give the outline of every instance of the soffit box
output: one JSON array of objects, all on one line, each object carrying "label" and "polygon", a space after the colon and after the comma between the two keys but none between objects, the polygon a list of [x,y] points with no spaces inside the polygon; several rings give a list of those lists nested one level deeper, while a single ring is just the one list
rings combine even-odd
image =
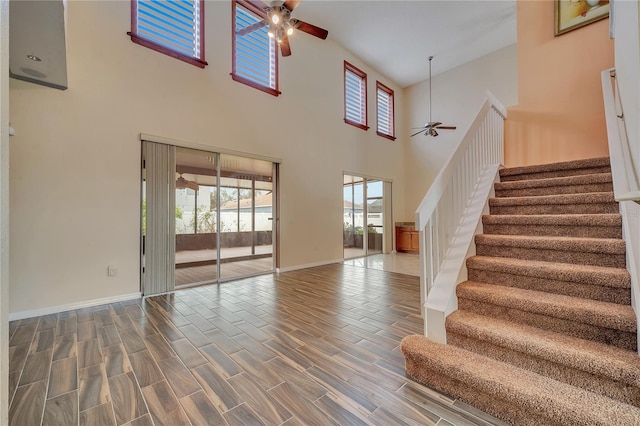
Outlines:
[{"label": "soffit box", "polygon": [[10,56],[9,61],[10,77],[63,90],[68,88],[67,75],[64,8],[63,0],[32,1],[28,0],[10,0]]}]

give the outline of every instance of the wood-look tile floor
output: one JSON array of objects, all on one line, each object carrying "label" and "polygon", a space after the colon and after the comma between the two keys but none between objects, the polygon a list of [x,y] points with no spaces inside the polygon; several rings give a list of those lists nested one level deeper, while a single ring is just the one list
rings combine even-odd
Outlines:
[{"label": "wood-look tile floor", "polygon": [[500,421],[406,378],[399,342],[405,335],[423,332],[419,310],[419,286],[417,277],[339,264],[251,278],[228,283],[181,290],[171,294],[10,322],[10,425],[18,425],[307,425],[494,424]]}]

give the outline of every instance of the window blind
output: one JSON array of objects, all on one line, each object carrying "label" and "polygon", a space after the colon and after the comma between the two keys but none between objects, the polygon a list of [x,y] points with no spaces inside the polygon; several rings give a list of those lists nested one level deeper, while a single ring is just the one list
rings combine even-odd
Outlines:
[{"label": "window blind", "polygon": [[393,94],[385,90],[381,87],[377,87],[377,131],[385,135],[392,136],[394,135],[393,108]]},{"label": "window blind", "polygon": [[236,10],[235,29],[236,33],[235,42],[235,56],[234,71],[236,75],[251,81],[261,86],[276,89],[276,58],[275,41],[267,36],[268,27],[263,27],[255,30],[243,35],[238,35],[238,31],[250,26],[263,20],[262,19],[239,5],[236,5]]},{"label": "window blind", "polygon": [[366,85],[365,78],[348,69],[345,72],[345,119],[358,124],[366,125]]},{"label": "window blind", "polygon": [[173,146],[143,141],[143,156],[145,167],[144,193],[146,197],[146,224],[143,263],[142,286],[144,296],[172,291],[175,287],[175,151],[175,147]]},{"label": "window blind", "polygon": [[201,58],[200,33],[200,0],[175,0],[171,1],[149,0],[137,0],[137,35],[158,44],[185,55],[196,58]]}]

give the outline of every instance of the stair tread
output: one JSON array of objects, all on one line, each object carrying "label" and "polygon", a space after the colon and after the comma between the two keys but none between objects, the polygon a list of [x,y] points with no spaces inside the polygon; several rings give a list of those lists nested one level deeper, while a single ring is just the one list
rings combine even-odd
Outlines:
[{"label": "stair tread", "polygon": [[538,291],[470,281],[465,281],[457,286],[457,296],[462,298],[523,311],[530,312],[556,318],[589,324],[595,326],[629,332],[636,332],[637,328],[634,310],[631,306]]},{"label": "stair tread", "polygon": [[551,163],[539,165],[521,166],[516,167],[504,168],[499,171],[500,176],[510,176],[522,174],[527,174],[565,170],[577,170],[585,168],[604,167],[610,166],[610,161],[609,157],[598,157],[600,158],[585,159]]},{"label": "stair tread", "polygon": [[551,236],[508,235],[495,234],[480,234],[475,236],[475,243],[486,245],[506,247],[516,247],[532,249],[560,250],[567,251],[577,251],[589,253],[612,254],[625,254],[626,246],[624,240],[613,238],[595,238],[573,237]]},{"label": "stair tread", "polygon": [[[401,349],[407,360],[409,375],[420,382],[431,383],[429,375],[425,373],[423,367],[459,381],[499,400],[506,401],[517,407],[524,407],[531,412],[542,413],[556,424],[640,424],[640,409],[630,405],[514,366],[452,345],[444,345],[433,341],[423,336],[413,335],[404,338],[401,343]],[[448,391],[455,394],[455,388]]]},{"label": "stair tread", "polygon": [[636,352],[597,342],[578,338],[531,326],[511,322],[462,310],[457,310],[447,317],[447,330],[480,340],[487,341],[498,346],[505,347],[539,358],[591,373],[611,378],[611,379],[635,386],[640,386],[640,358]]},{"label": "stair tread", "polygon": [[593,173],[595,174],[590,174],[549,178],[533,179],[520,180],[516,181],[499,182],[495,183],[495,190],[507,190],[544,187],[564,186],[577,185],[612,183],[612,173]]},{"label": "stair tread", "polygon": [[498,215],[483,215],[482,219],[484,224],[515,224],[538,225],[554,225],[577,226],[601,226],[620,227],[622,224],[621,214],[611,214],[603,213],[601,214],[543,214],[521,215],[512,215],[508,214]]},{"label": "stair tread", "polygon": [[518,259],[514,258],[493,257],[487,256],[472,256],[467,261],[467,268],[507,273],[517,275],[534,276],[540,278],[571,282],[620,288],[631,288],[630,275],[626,269],[600,266],[582,265],[578,267],[572,264]]},{"label": "stair tread", "polygon": [[489,198],[489,205],[493,206],[535,205],[554,204],[581,204],[604,203],[615,203],[613,192],[594,192],[592,193],[565,194],[551,195],[530,196],[508,197],[499,197]]}]

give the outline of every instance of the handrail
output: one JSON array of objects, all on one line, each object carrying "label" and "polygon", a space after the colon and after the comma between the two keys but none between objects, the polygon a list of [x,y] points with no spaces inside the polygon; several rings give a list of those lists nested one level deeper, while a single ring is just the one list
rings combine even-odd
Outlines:
[{"label": "handrail", "polygon": [[[425,321],[425,331],[429,337],[427,296],[431,298],[429,306],[439,305],[435,310],[439,318],[437,322],[438,335],[443,330],[444,317],[450,310],[451,303],[455,304],[455,287],[458,283],[457,279],[464,267],[464,262],[493,184],[499,167],[504,161],[504,120],[507,116],[506,108],[487,90],[485,100],[458,147],[454,153],[437,175],[415,213],[416,227],[420,232],[421,292],[421,299]],[[436,295],[429,296],[433,287],[439,287]],[[436,340],[442,339],[436,335]]]},{"label": "handrail", "polygon": [[[640,255],[640,205],[640,182],[638,178],[638,169],[634,167],[634,162],[640,163],[640,158],[634,159],[627,132],[622,102],[614,68],[601,72],[609,151],[615,200],[619,202],[622,225],[623,237],[626,248],[626,267],[630,275],[631,285],[632,303],[636,316],[636,321],[640,324],[640,310],[638,302],[640,293],[640,263],[638,259]],[[640,336],[640,329],[637,334]]]},{"label": "handrail", "polygon": [[615,201],[640,201],[640,184],[629,143],[624,117],[618,84],[615,75],[615,67],[601,72],[604,105],[611,166]]}]

